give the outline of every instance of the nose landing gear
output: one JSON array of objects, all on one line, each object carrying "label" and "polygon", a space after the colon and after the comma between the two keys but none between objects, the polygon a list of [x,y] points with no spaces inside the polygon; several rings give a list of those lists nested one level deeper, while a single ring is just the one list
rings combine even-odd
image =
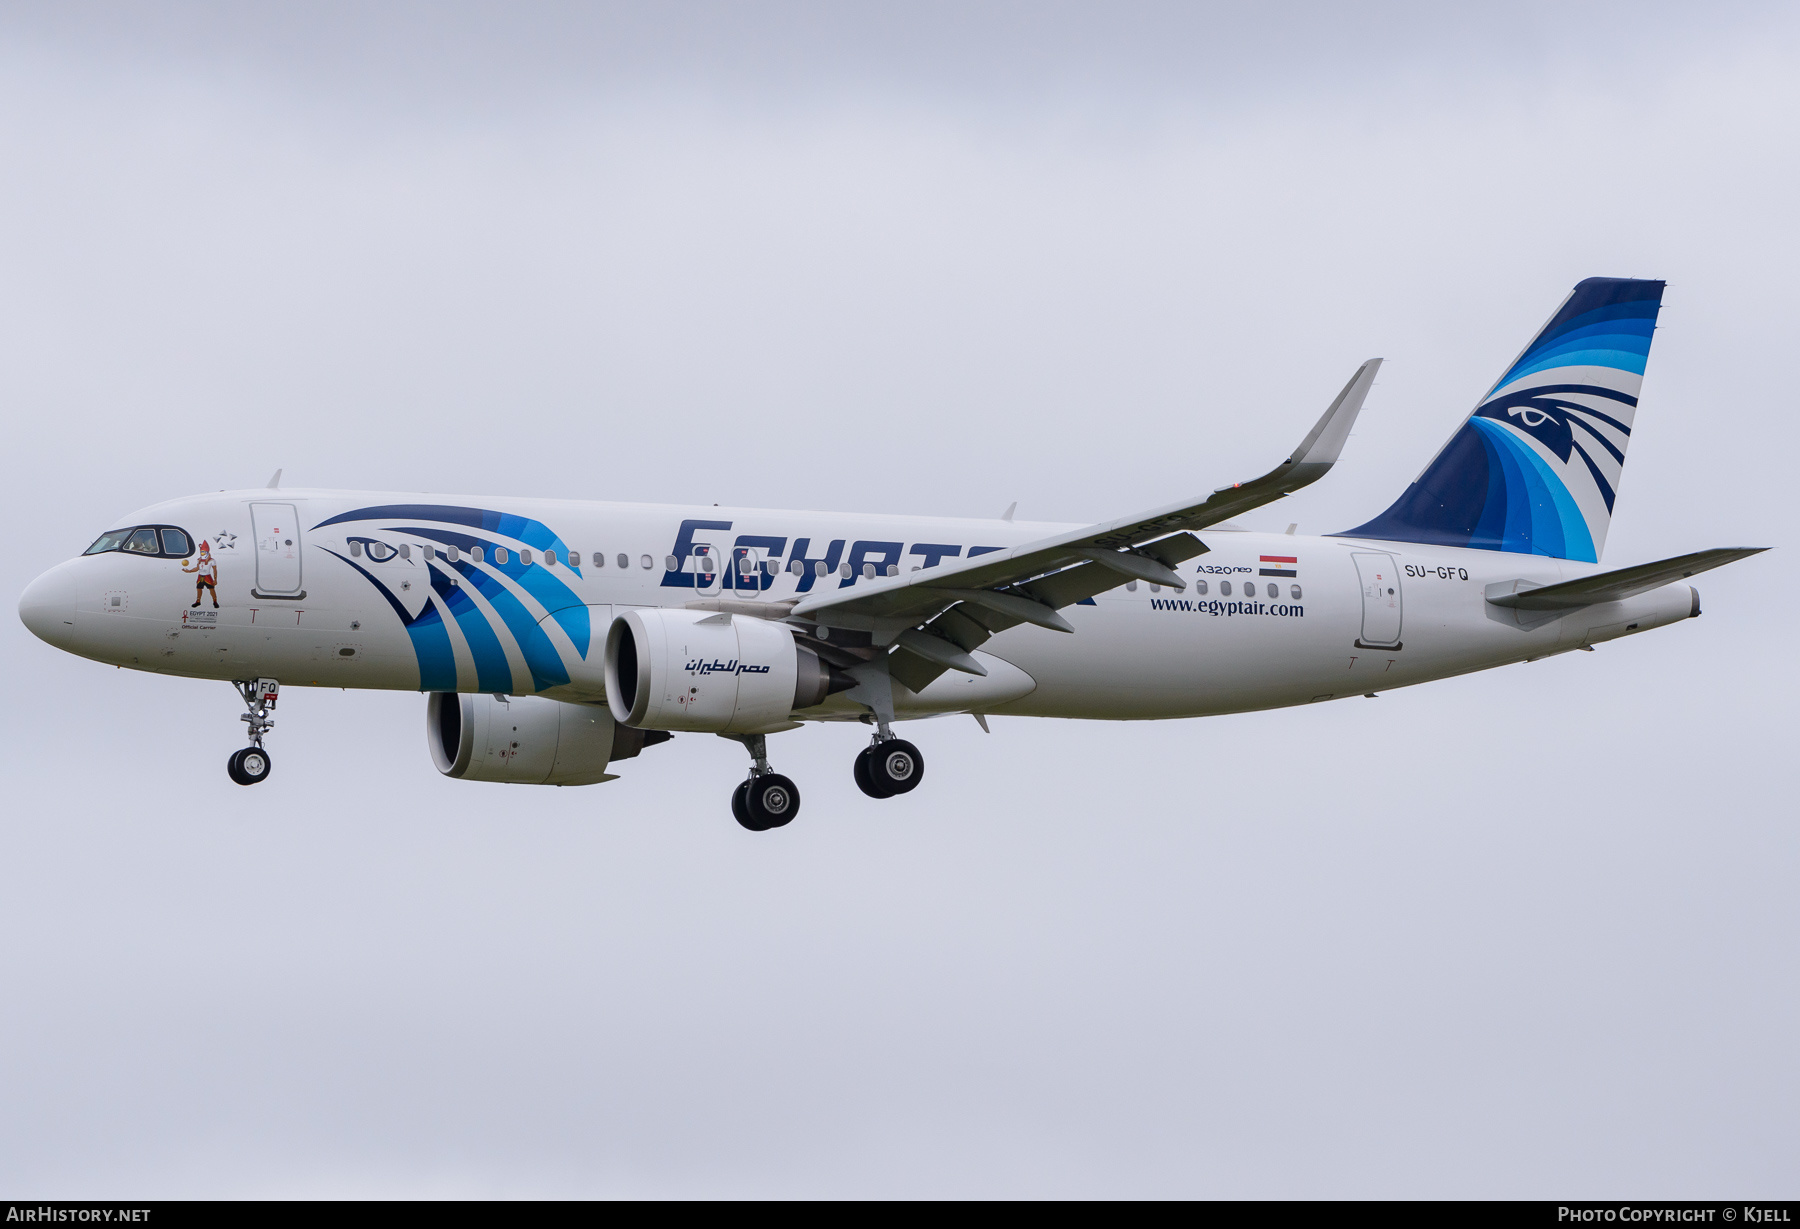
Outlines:
[{"label": "nose landing gear", "polygon": [[733,815],[745,829],[759,832],[781,827],[792,821],[800,807],[800,793],[792,780],[771,770],[766,756],[766,735],[726,735],[745,744],[754,761],[749,777],[734,789],[731,802]]},{"label": "nose landing gear", "polygon": [[226,767],[232,781],[240,785],[254,785],[267,779],[272,765],[271,757],[262,745],[264,736],[275,724],[271,715],[278,698],[278,682],[272,678],[234,682],[248,710],[239,718],[247,724],[251,745],[232,754]]}]

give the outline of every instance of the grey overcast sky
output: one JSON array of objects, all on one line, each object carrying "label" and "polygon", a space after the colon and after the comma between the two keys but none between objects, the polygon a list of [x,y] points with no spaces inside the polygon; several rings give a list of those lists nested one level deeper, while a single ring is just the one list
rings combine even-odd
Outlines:
[{"label": "grey overcast sky", "polygon": [[1724,544],[1783,548],[1704,578],[1705,618],[1581,654],[1307,710],[1152,725],[950,719],[916,727],[931,773],[919,793],[876,805],[850,782],[858,729],[808,729],[772,740],[806,812],[773,838],[739,831],[724,806],[743,756],[721,740],[684,735],[599,788],[538,790],[447,781],[429,763],[419,696],[290,691],[267,785],[242,791],[222,771],[242,732],[227,687],[116,671],[60,655],[5,621],[0,902],[0,1196],[1789,1196],[1800,1194],[1800,849],[1793,798],[1795,305],[1800,13],[1792,5],[604,4],[28,4],[0,6],[0,491],[16,592],[135,506],[286,474],[289,484],[947,513],[1093,521],[1257,474],[1282,457],[1364,357],[1389,361],[1337,471],[1252,524],[1338,530],[1387,505],[1576,280],[1596,274],[1670,281],[1606,562],[1621,565]]}]

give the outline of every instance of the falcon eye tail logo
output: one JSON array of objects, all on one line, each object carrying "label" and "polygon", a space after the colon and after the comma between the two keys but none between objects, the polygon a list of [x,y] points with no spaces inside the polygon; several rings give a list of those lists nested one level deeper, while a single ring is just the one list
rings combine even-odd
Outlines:
[{"label": "falcon eye tail logo", "polygon": [[1278,577],[1293,578],[1297,577],[1297,557],[1288,557],[1263,555],[1259,557],[1260,564],[1259,575],[1267,577]]}]

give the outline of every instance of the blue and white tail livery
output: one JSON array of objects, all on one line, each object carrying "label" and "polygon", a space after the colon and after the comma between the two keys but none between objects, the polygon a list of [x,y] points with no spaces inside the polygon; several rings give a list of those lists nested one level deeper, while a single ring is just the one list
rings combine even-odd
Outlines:
[{"label": "blue and white tail livery", "polygon": [[[747,750],[751,764],[731,795],[731,814],[748,830],[779,829],[799,812],[799,786],[771,766],[768,737],[815,722],[865,723],[871,732],[850,773],[870,799],[899,798],[923,780],[924,753],[894,726],[942,714],[1135,720],[1208,716],[1361,696],[1604,643],[1688,620],[1701,609],[1688,578],[1755,552],[1720,548],[1604,571],[1596,563],[1612,511],[1663,283],[1595,278],[1581,283],[1399,502],[1357,531],[1321,537],[1247,530],[1235,520],[1323,477],[1336,463],[1381,362],[1362,363],[1292,454],[1266,474],[1124,516],[1084,525],[773,509],[279,488],[218,491],[125,514],[83,553],[36,578],[19,600],[21,620],[46,643],[100,663],[237,685],[251,742],[226,760],[231,779],[246,786],[270,779],[272,711],[284,685],[423,691],[427,748],[440,773],[460,781],[575,786],[614,780],[614,769],[680,733],[722,734]],[[976,727],[935,724],[936,739]]]},{"label": "blue and white tail livery", "polygon": [[1591,563],[1599,560],[1615,503],[1664,281],[1592,277],[1581,282],[1497,382],[1471,416],[1389,510],[1342,536],[1534,554]]}]

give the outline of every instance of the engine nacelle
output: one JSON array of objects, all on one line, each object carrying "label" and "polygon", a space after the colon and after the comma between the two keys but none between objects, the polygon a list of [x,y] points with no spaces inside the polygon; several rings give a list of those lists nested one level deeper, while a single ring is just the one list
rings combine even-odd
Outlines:
[{"label": "engine nacelle", "polygon": [[621,725],[663,730],[751,733],[783,725],[795,710],[816,706],[833,692],[855,685],[855,680],[829,666],[796,639],[792,630],[783,624],[756,617],[677,609],[640,609],[616,617],[609,630],[605,654],[606,691],[612,715]]},{"label": "engine nacelle", "polygon": [[583,785],[605,781],[607,764],[636,756],[645,746],[668,740],[669,735],[620,727],[605,706],[568,703],[547,698],[433,693],[428,699],[427,728],[429,746],[439,771],[452,778],[510,783],[565,785]]}]

